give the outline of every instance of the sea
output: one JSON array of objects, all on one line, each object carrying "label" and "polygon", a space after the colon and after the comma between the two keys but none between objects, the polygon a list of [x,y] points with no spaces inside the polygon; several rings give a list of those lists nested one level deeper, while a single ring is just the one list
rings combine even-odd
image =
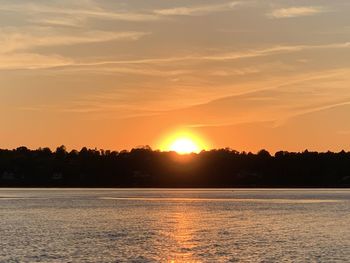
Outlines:
[{"label": "sea", "polygon": [[346,189],[10,189],[2,188],[0,192],[0,262],[167,262],[350,262],[350,190]]}]

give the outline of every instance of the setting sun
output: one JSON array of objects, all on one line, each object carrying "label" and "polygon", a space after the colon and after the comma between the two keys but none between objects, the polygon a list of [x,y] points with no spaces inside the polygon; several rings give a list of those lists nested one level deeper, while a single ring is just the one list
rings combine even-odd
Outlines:
[{"label": "setting sun", "polygon": [[159,145],[160,150],[165,151],[174,151],[180,154],[199,153],[200,151],[208,149],[208,144],[199,136],[193,133],[187,131],[187,132],[181,131],[183,132],[175,132],[174,134],[166,136],[165,139],[161,140],[160,147]]},{"label": "setting sun", "polygon": [[181,154],[185,154],[194,152],[198,153],[200,150],[198,146],[190,139],[186,138],[180,138],[176,140],[171,144],[170,149],[172,151],[174,151]]}]

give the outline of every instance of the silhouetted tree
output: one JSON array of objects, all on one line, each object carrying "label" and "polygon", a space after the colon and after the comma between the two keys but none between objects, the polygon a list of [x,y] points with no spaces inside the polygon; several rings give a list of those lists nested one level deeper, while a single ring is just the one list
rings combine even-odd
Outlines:
[{"label": "silhouetted tree", "polygon": [[31,150],[23,146],[13,150],[0,150],[0,186],[37,186],[45,187],[49,186],[60,187],[350,187],[350,153],[343,151],[336,153],[331,152],[319,153],[306,150],[300,153],[282,151],[276,152],[273,157],[267,150],[261,150],[256,154],[236,151],[228,148],[203,151],[198,154],[180,155],[174,152],[166,152],[154,151],[148,146],[141,146],[128,151],[124,150],[120,152],[83,148],[79,151],[73,150],[67,152],[66,146],[60,146],[53,152],[48,148],[40,148],[36,150]]}]

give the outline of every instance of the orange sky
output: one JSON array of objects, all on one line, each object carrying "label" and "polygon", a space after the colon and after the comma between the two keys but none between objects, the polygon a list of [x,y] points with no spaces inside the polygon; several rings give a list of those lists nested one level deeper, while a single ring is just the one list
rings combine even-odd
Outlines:
[{"label": "orange sky", "polygon": [[70,1],[0,1],[0,94],[0,148],[13,148],[23,145],[33,148],[48,146],[53,148],[64,143],[69,149],[87,147],[121,150],[143,145],[159,146],[159,139],[182,129],[203,137],[213,148],[228,147],[241,151],[255,151],[264,148],[273,152],[281,149],[293,151],[310,150],[350,150],[350,3],[346,0],[272,1],[196,1],[192,0],[174,1],[151,0],[147,1],[94,1],[90,0]]}]

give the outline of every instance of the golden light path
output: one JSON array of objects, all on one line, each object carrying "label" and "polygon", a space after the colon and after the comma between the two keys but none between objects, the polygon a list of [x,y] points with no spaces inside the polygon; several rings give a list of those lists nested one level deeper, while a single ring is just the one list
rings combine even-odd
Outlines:
[{"label": "golden light path", "polygon": [[209,148],[208,143],[200,136],[199,135],[189,131],[177,131],[179,132],[175,132],[172,134],[164,137],[166,138],[162,140],[161,141],[159,145],[159,149],[163,151],[174,151],[180,154],[198,153]]}]

